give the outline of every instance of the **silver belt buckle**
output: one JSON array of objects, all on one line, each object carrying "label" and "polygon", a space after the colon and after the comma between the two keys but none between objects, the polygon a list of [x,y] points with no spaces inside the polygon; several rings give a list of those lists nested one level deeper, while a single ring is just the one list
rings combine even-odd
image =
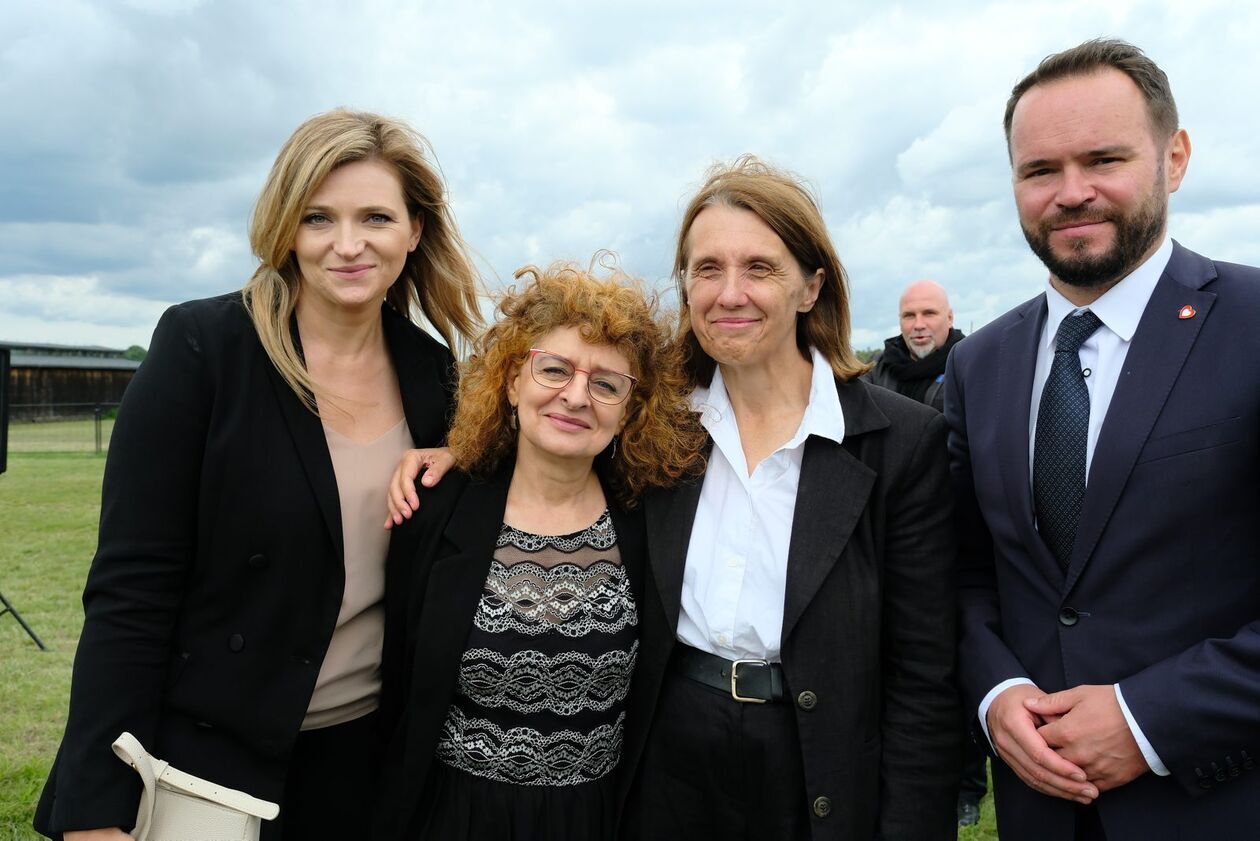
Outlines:
[{"label": "silver belt buckle", "polygon": [[770,666],[769,661],[762,659],[738,659],[733,661],[731,669],[730,688],[730,693],[733,699],[739,702],[746,703],[764,704],[767,700],[758,698],[741,696],[737,690],[737,678],[740,666],[747,664],[755,664],[767,668]]}]

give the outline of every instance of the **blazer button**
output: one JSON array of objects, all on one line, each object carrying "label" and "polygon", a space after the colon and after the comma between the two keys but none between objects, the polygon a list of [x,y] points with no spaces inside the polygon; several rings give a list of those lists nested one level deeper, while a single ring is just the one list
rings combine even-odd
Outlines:
[{"label": "blazer button", "polygon": [[1194,770],[1197,780],[1197,785],[1202,789],[1207,790],[1212,788],[1214,784],[1212,778],[1205,774],[1201,768],[1197,767]]},{"label": "blazer button", "polygon": [[1211,765],[1214,779],[1218,782],[1223,782],[1228,778],[1225,769],[1220,768],[1216,762],[1212,762]]},{"label": "blazer button", "polygon": [[817,704],[817,697],[814,692],[807,690],[798,694],[797,703],[802,710],[809,711],[814,709]]},{"label": "blazer button", "polygon": [[832,808],[832,803],[829,797],[824,795],[816,798],[813,802],[812,806],[814,814],[820,818],[825,818],[830,815]]},{"label": "blazer button", "polygon": [[1060,624],[1066,627],[1074,626],[1078,622],[1079,616],[1078,612],[1073,607],[1063,607],[1058,616]]},{"label": "blazer button", "polygon": [[1250,756],[1246,750],[1242,750],[1240,754],[1242,758],[1242,767],[1246,770],[1253,770],[1255,766],[1255,760]]},{"label": "blazer button", "polygon": [[238,633],[231,636],[228,641],[228,647],[233,652],[241,652],[245,646],[245,638],[240,634]]},{"label": "blazer button", "polygon": [[252,569],[260,569],[266,566],[267,560],[264,554],[258,553],[260,554],[255,554],[249,557],[248,564]]}]

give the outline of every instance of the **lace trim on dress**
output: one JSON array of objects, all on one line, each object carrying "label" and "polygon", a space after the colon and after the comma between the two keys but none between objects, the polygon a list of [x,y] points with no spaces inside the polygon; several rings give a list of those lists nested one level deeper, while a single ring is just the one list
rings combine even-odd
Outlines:
[{"label": "lace trim on dress", "polygon": [[595,522],[581,531],[565,535],[537,535],[523,531],[504,523],[496,543],[496,548],[511,546],[530,552],[537,552],[547,548],[552,548],[568,554],[586,546],[601,550],[606,550],[616,544],[616,535],[610,512],[607,507]]},{"label": "lace trim on dress", "polygon": [[490,633],[516,632],[531,636],[554,631],[571,638],[597,632],[614,633],[637,623],[637,610],[628,578],[622,565],[599,560],[584,569],[573,564],[563,563],[548,568],[529,561],[519,561],[507,566],[494,559],[491,564],[484,591],[474,618],[476,627]]},{"label": "lace trim on dress", "polygon": [[546,711],[563,716],[572,716],[587,710],[606,711],[626,698],[637,654],[637,639],[629,651],[613,650],[594,656],[573,650],[550,655],[534,650],[524,650],[507,655],[485,648],[470,649],[463,656],[460,670],[459,687],[461,694],[480,706],[490,708],[507,708],[517,713],[528,714]]},{"label": "lace trim on dress", "polygon": [[514,727],[505,731],[488,720],[467,716],[456,706],[451,706],[435,754],[447,765],[473,775],[501,782],[522,785],[575,785],[598,779],[613,770],[621,753],[625,713],[621,713],[613,723],[601,725],[588,734],[565,730],[545,735],[530,727]]}]

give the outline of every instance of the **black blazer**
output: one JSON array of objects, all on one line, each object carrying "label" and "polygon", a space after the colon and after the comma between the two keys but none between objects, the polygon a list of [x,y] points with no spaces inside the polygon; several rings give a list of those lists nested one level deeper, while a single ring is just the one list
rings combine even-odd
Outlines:
[{"label": "black blazer", "polygon": [[[1036,530],[1029,470],[1029,422],[1037,347],[1048,311],[1044,294],[1024,303],[962,342],[949,357],[946,409],[959,513],[963,691],[973,717],[983,696],[1005,678],[1029,677],[1046,693],[1082,684],[1119,684],[1128,709],[1171,775],[1145,774],[1097,799],[1098,812],[1111,841],[1260,836],[1260,535],[1260,332],[1260,270],[1211,260],[1174,243],[1172,255],[1140,318],[1097,441],[1072,556],[1065,575]],[[1031,841],[1070,837],[1075,822],[1074,804],[1031,790],[997,759],[992,766],[1000,832]]]},{"label": "black blazer", "polygon": [[[954,684],[953,539],[944,420],[937,412],[910,399],[859,380],[836,383],[845,422],[844,444],[812,436],[806,442],[790,542],[781,654],[790,698],[810,690],[817,702],[795,707],[807,796],[800,808],[810,810],[814,839],[954,840],[961,729]],[[642,767],[637,768],[675,641],[687,549],[702,482],[646,496],[650,564],[642,602],[640,651],[629,711],[621,796],[624,804]],[[813,805],[819,796],[831,799],[829,816],[814,817]]]},{"label": "black blazer", "polygon": [[[425,785],[440,733],[456,689],[459,668],[502,524],[512,472],[510,464],[486,480],[474,480],[459,471],[451,471],[434,489],[422,489],[418,514],[405,523],[391,543],[389,588],[391,593],[408,592],[408,599],[392,599],[387,606],[386,635],[386,678],[382,707],[391,717],[401,708],[398,726],[390,741],[374,825],[373,839],[405,839]],[[627,511],[618,505],[605,486],[621,557],[637,599],[641,598],[645,545],[643,510]]]},{"label": "black blazer", "polygon": [[[172,306],[156,327],[149,354],[123,396],[105,470],[99,541],[84,593],[85,623],[77,650],[66,733],[38,807],[34,826],[43,833],[134,824],[139,792],[139,776],[114,756],[109,745],[124,729],[136,735],[149,751],[188,772],[275,802],[281,799],[287,764],[338,614],[344,583],[342,532],[336,481],[320,419],[303,407],[264,352],[238,293]],[[387,306],[382,314],[387,344],[395,363],[407,422],[417,446],[438,445],[444,437],[453,387],[453,360],[448,350]]]}]

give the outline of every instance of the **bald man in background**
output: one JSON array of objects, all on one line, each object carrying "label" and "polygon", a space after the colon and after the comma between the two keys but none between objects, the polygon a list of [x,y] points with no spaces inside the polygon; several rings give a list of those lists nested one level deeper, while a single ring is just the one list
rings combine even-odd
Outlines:
[{"label": "bald man in background", "polygon": [[875,367],[866,377],[869,381],[943,411],[943,383],[946,359],[950,350],[965,334],[953,328],[953,316],[946,291],[940,284],[929,280],[920,280],[909,285],[902,294],[899,303],[900,334],[886,340],[884,349],[873,357]]},{"label": "bald man in background", "polygon": [[[918,280],[904,290],[899,302],[900,334],[886,340],[884,349],[872,359],[876,366],[865,376],[869,381],[943,411],[944,394],[943,383],[947,356],[951,348],[965,336],[962,332],[953,328],[953,316],[946,291],[940,284],[929,280]],[[987,791],[986,754],[969,734],[964,740],[964,760],[957,803],[957,819],[960,826],[975,825],[979,819],[979,803]],[[970,732],[964,721],[960,726]]]}]

